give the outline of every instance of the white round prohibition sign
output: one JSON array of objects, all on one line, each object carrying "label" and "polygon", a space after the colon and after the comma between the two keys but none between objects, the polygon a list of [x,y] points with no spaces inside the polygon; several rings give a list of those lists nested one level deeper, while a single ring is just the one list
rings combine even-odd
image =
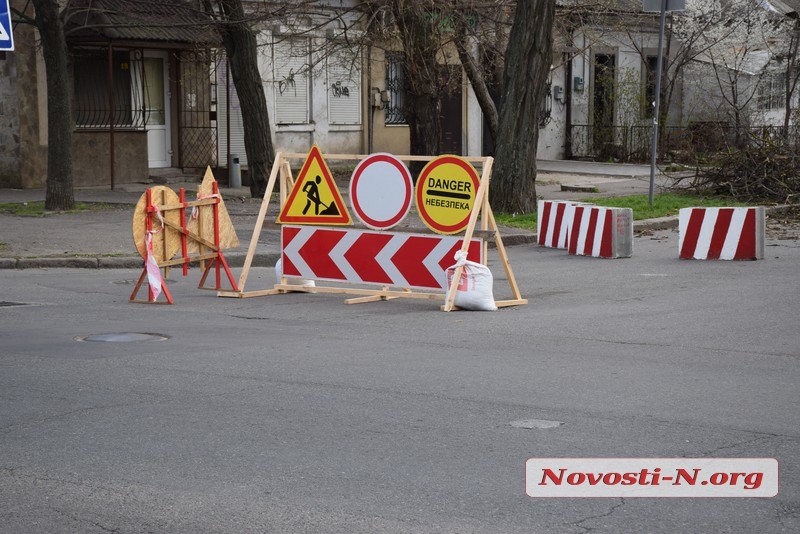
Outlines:
[{"label": "white round prohibition sign", "polygon": [[412,196],[413,182],[410,172],[403,162],[389,153],[376,153],[369,156],[359,162],[352,175],[349,188],[351,206],[359,219],[369,228],[379,230],[392,228],[405,218],[410,208]]}]

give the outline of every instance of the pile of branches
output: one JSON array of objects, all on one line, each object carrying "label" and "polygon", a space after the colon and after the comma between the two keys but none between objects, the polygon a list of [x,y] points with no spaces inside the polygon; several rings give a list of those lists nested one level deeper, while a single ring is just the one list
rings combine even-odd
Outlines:
[{"label": "pile of branches", "polygon": [[707,165],[697,168],[694,175],[677,179],[673,189],[693,192],[700,195],[724,197],[748,203],[771,203],[792,204],[800,202],[800,153],[784,139],[752,139],[742,148],[726,150],[713,156]]}]

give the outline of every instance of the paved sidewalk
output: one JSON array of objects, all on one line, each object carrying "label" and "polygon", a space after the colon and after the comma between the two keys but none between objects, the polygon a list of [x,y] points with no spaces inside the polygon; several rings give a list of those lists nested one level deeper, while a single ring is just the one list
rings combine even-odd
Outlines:
[{"label": "paved sidewalk", "polygon": [[[113,190],[103,187],[75,189],[75,201],[108,203],[113,207],[104,210],[79,213],[51,214],[39,217],[24,217],[0,214],[0,268],[39,268],[72,267],[97,268],[137,268],[143,265],[135,247],[132,230],[134,207],[147,188],[154,184],[120,184]],[[580,199],[592,196],[612,196],[647,193],[649,189],[649,167],[639,165],[596,164],[581,162],[542,161],[537,182],[537,193],[542,198],[555,200],[564,199]],[[250,243],[261,201],[250,197],[249,188],[232,189],[222,187],[220,191],[240,241],[240,247],[224,251],[228,263],[233,267],[242,266]],[[274,195],[258,243],[252,266],[274,266],[279,254],[279,225],[274,223],[278,213],[278,200]],[[0,188],[0,203],[18,203],[45,200],[44,189],[21,190]],[[504,245],[509,246],[535,242],[535,233],[511,228],[501,228]],[[185,188],[189,199],[193,198],[198,183],[176,183],[167,185],[177,192],[181,186]],[[427,231],[413,214],[409,214],[404,230]],[[676,225],[674,220],[635,223],[638,230],[646,224],[668,227]],[[659,176],[659,188],[665,179]]]}]

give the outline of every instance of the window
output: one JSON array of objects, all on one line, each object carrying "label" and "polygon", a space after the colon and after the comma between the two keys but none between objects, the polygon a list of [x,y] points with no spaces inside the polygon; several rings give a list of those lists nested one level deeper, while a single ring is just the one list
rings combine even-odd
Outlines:
[{"label": "window", "polygon": [[758,109],[764,111],[777,110],[784,109],[785,103],[786,88],[785,86],[786,80],[784,72],[774,72],[765,75],[762,79],[758,88],[757,101]]},{"label": "window", "polygon": [[343,53],[339,53],[327,58],[327,98],[329,119],[330,125],[361,125],[361,87],[360,56],[353,57]]},{"label": "window", "polygon": [[111,95],[109,89],[109,65],[108,52],[104,50],[96,50],[82,49],[73,51],[74,107],[74,115],[76,127],[83,128],[109,128],[112,116],[115,127],[132,128],[143,128],[145,124],[141,102],[142,62],[132,59],[131,51],[115,51],[112,55],[113,112],[111,108]]},{"label": "window", "polygon": [[656,81],[658,57],[653,55],[648,55],[645,60],[643,77],[644,79],[644,89],[642,111],[643,118],[652,118],[654,114],[654,105],[657,97],[656,92]]},{"label": "window", "polygon": [[385,125],[403,125],[408,123],[403,111],[404,104],[405,82],[403,72],[404,54],[400,52],[390,52],[386,51],[386,68],[385,85],[388,96],[388,100],[385,107]]},{"label": "window", "polygon": [[273,49],[274,57],[274,69],[276,124],[290,125],[295,124],[308,124],[310,107],[310,76],[309,43],[307,38],[293,38],[274,43]]}]

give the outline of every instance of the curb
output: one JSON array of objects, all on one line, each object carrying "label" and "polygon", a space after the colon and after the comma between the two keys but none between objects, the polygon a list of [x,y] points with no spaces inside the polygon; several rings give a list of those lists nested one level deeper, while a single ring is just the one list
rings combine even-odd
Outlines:
[{"label": "curb", "polygon": [[[0,269],[44,269],[67,268],[100,269],[138,269],[143,267],[143,260],[140,256],[124,257],[112,257],[100,256],[98,257],[81,257],[77,258],[59,257],[0,258]],[[256,253],[253,257],[250,267],[274,267],[280,257],[279,252]],[[503,236],[503,244],[507,247],[536,243],[536,233],[527,234],[511,234]],[[234,268],[243,268],[247,253],[241,252],[224,255],[229,267]],[[200,262],[192,261],[189,266],[197,267]],[[495,248],[494,243],[490,242],[488,248]],[[172,268],[180,268],[179,264]]]},{"label": "curb", "polygon": [[[98,269],[139,269],[143,267],[143,260],[140,256],[128,257],[100,257],[63,258],[58,257],[0,258],[0,269],[44,269],[67,268]],[[274,267],[280,256],[278,252],[272,253],[258,253],[254,255],[251,265],[253,267]],[[242,268],[247,255],[243,253],[225,255],[228,266],[234,268]],[[192,261],[189,266],[197,267],[200,262]],[[180,268],[179,264],[172,268]]]},{"label": "curb", "polygon": [[[113,257],[99,256],[74,258],[60,257],[0,258],[0,269],[47,269],[62,268],[107,269],[137,269],[143,267],[143,260],[140,256],[126,257]],[[633,226],[634,232],[678,229],[679,221],[678,216],[670,216],[639,221],[635,221]],[[518,233],[503,235],[503,244],[507,247],[537,243],[537,233]],[[274,267],[280,256],[279,252],[255,253],[250,267]],[[242,267],[246,258],[245,252],[224,255],[229,267],[238,268]],[[797,205],[780,205],[766,208],[766,214],[776,214],[793,209],[797,209]],[[494,243],[489,242],[489,247],[494,249]],[[196,266],[198,262],[193,262],[189,264]]]}]

